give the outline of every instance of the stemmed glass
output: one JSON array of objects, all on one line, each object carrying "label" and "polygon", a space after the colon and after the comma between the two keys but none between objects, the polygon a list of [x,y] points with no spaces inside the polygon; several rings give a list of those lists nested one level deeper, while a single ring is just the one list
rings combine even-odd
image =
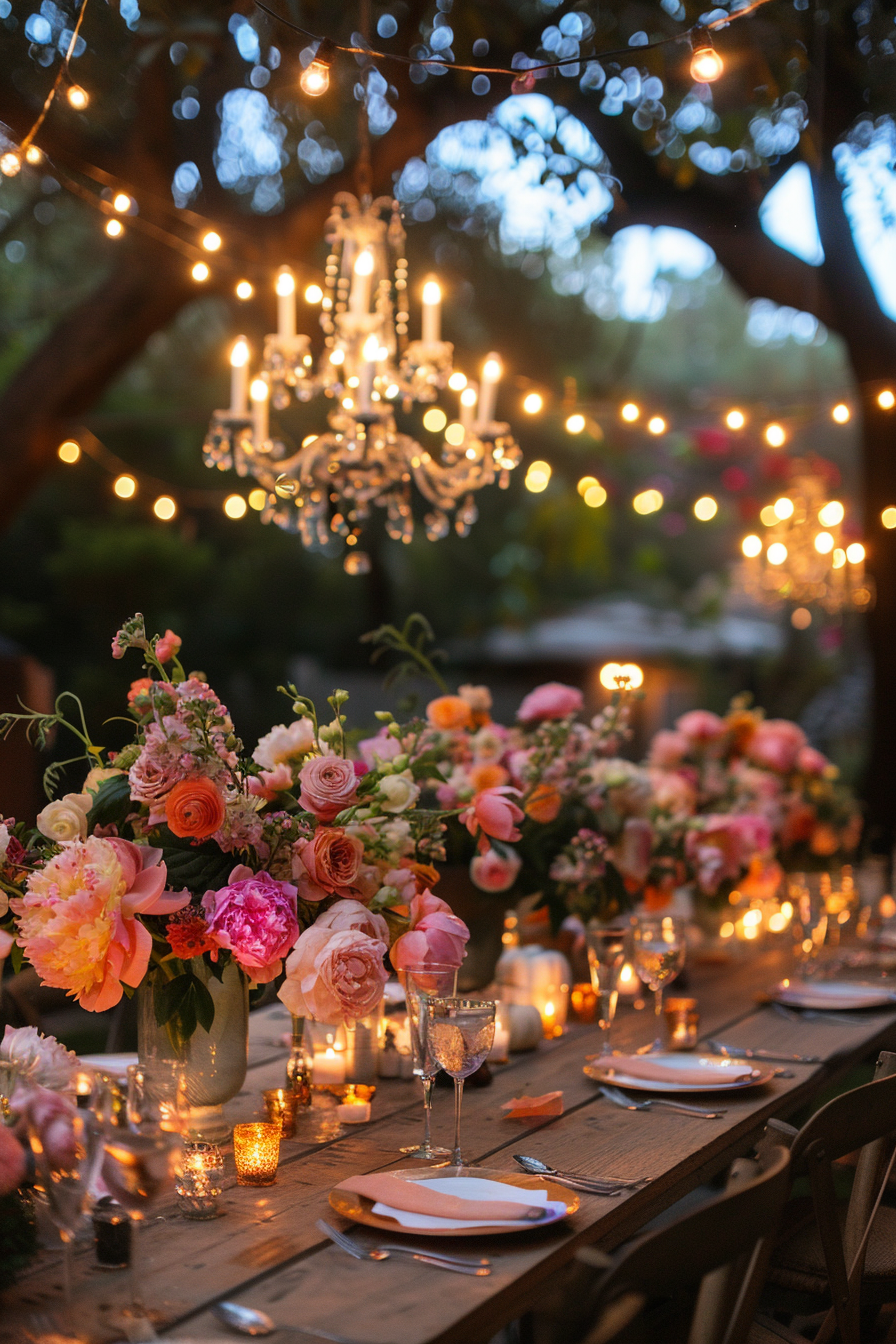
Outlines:
[{"label": "stemmed glass", "polygon": [[460,1122],[464,1079],[475,1071],[486,1058],[494,1043],[496,1003],[450,997],[428,999],[426,1006],[428,1021],[428,1046],[437,1064],[453,1078],[455,1083],[455,1128],[452,1165],[458,1169],[463,1166],[460,1142]]},{"label": "stemmed glass", "polygon": [[586,929],[586,942],[591,984],[597,999],[597,1020],[602,1033],[601,1055],[611,1054],[610,1033],[617,1004],[619,975],[625,960],[629,929],[623,925],[603,925],[593,922]]},{"label": "stemmed glass", "polygon": [[36,1126],[30,1125],[29,1137],[40,1187],[46,1198],[49,1216],[59,1232],[63,1245],[63,1276],[65,1305],[70,1324],[75,1325],[72,1316],[72,1247],[80,1223],[92,1200],[91,1188],[103,1154],[102,1133],[92,1112],[78,1110],[69,1118],[70,1132],[64,1139],[57,1139],[49,1149],[44,1145]]},{"label": "stemmed glass", "polygon": [[439,1067],[429,1046],[426,1005],[431,997],[450,998],[456,994],[457,967],[440,964],[421,964],[406,967],[398,974],[405,990],[415,1076],[422,1078],[424,1109],[424,1131],[422,1143],[401,1148],[402,1154],[422,1160],[451,1155],[449,1149],[431,1145],[431,1120],[433,1088]]},{"label": "stemmed glass", "polygon": [[682,918],[673,916],[639,917],[633,930],[634,946],[634,965],[641,981],[654,993],[657,1034],[651,1049],[660,1051],[663,1047],[661,1027],[663,1011],[663,994],[665,986],[675,980],[684,967],[686,953],[685,922]]}]

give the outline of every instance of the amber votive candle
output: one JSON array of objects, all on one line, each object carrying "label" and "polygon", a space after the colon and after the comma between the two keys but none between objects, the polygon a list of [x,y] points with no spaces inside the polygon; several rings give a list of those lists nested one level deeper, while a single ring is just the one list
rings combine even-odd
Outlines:
[{"label": "amber votive candle", "polygon": [[284,1088],[268,1089],[263,1092],[263,1098],[270,1122],[279,1125],[282,1138],[294,1137],[296,1125],[296,1110],[300,1099],[299,1095],[290,1089]]},{"label": "amber votive candle", "polygon": [[238,1124],[233,1129],[234,1154],[238,1185],[266,1186],[275,1183],[279,1154],[281,1127],[279,1122],[253,1122]]},{"label": "amber votive candle", "polygon": [[697,1000],[692,998],[670,998],[665,1001],[664,1010],[667,1028],[669,1047],[673,1050],[691,1050],[696,1048],[698,1040],[700,1018],[697,1009]]}]

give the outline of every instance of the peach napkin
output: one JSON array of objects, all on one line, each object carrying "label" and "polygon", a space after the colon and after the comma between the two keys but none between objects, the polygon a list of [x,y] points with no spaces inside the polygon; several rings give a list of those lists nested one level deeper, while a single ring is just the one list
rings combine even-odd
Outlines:
[{"label": "peach napkin", "polygon": [[398,1210],[437,1217],[481,1221],[491,1223],[498,1221],[539,1221],[546,1216],[546,1206],[499,1200],[472,1200],[430,1189],[426,1181],[410,1181],[389,1173],[354,1176],[341,1182],[336,1189],[359,1195]]},{"label": "peach napkin", "polygon": [[502,1109],[509,1113],[503,1118],[514,1119],[527,1119],[533,1117],[563,1115],[563,1093],[561,1089],[536,1097],[523,1096],[510,1100],[502,1105]]},{"label": "peach napkin", "polygon": [[723,1072],[717,1068],[672,1068],[660,1062],[653,1063],[649,1056],[641,1055],[615,1055],[599,1066],[610,1075],[621,1074],[647,1081],[662,1082],[673,1081],[682,1086],[706,1086],[722,1079],[733,1079],[751,1074],[752,1064],[733,1064]]}]

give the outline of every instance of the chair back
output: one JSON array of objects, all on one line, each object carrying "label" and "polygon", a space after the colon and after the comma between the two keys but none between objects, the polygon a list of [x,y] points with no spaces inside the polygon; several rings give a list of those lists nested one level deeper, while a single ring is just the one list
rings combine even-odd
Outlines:
[{"label": "chair back", "polygon": [[[691,1325],[689,1344],[742,1344],[747,1338],[790,1183],[789,1156],[785,1147],[769,1148],[763,1153],[761,1162],[740,1161],[734,1164],[727,1190],[666,1226],[636,1239],[609,1267],[594,1287],[588,1306],[588,1319],[595,1322],[581,1344],[603,1344],[634,1320],[649,1298],[675,1294],[685,1287],[701,1285]],[[586,1248],[577,1258],[592,1267],[606,1267],[606,1256]]]}]

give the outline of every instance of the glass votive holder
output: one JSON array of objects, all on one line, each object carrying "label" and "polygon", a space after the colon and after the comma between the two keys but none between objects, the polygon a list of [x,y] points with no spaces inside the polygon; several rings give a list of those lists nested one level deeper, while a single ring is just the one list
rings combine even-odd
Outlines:
[{"label": "glass votive holder", "polygon": [[692,998],[670,998],[665,1001],[664,1010],[669,1048],[673,1050],[692,1050],[696,1048],[698,1040],[700,1018],[697,1009],[697,1000]]},{"label": "glass votive holder", "polygon": [[223,1188],[224,1158],[216,1144],[200,1141],[185,1142],[181,1170],[175,1182],[175,1191],[180,1212],[186,1217],[194,1219],[208,1219],[218,1217],[221,1211],[217,1203]]},{"label": "glass votive holder", "polygon": [[233,1132],[233,1143],[238,1185],[266,1186],[275,1183],[279,1156],[280,1136],[280,1124],[268,1122],[249,1122],[235,1125]]},{"label": "glass votive holder", "polygon": [[290,1138],[294,1136],[296,1127],[296,1110],[301,1103],[299,1095],[291,1089],[283,1088],[276,1088],[263,1091],[263,1097],[269,1120],[273,1123],[279,1124],[281,1138]]},{"label": "glass votive holder", "polygon": [[585,1024],[592,1024],[595,1020],[597,1004],[597,996],[590,982],[581,982],[573,985],[570,997],[570,1010],[573,1017],[578,1021]]}]

